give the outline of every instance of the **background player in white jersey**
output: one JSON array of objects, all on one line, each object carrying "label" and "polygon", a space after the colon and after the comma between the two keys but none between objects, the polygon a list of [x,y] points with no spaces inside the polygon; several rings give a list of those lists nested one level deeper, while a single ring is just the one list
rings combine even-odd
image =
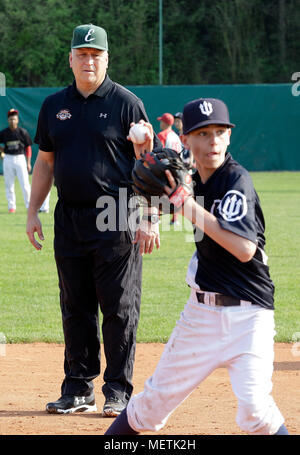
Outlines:
[{"label": "background player in white jersey", "polygon": [[[185,176],[178,183],[168,170],[169,187],[162,181],[162,190],[182,213],[195,225],[195,235],[196,251],[191,259],[187,275],[187,282],[191,289],[190,297],[176,325],[152,376],[146,380],[144,390],[131,398],[127,407],[107,431],[106,435],[121,434],[135,434],[146,431],[157,431],[162,428],[175,408],[216,368],[227,367],[233,389],[238,401],[236,420],[241,429],[250,434],[259,435],[288,435],[284,419],[271,395],[274,351],[274,288],[266,262],[264,228],[264,220],[259,201],[249,174],[227,151],[233,125],[230,121],[226,105],[220,99],[196,99],[186,105],[183,112],[183,144],[193,152],[198,172],[194,174],[195,196],[204,196],[204,206],[198,205],[189,188],[184,185]],[[143,195],[143,187],[151,188],[152,169],[156,177],[156,191],[158,174],[152,154],[147,153],[143,162],[142,173],[146,167],[147,182],[133,180],[139,193]],[[204,231],[202,241],[198,230],[203,220]],[[201,411],[198,425],[201,432]]]},{"label": "background player in white jersey", "polygon": [[[180,156],[185,165],[189,170],[191,174],[195,171],[195,163],[192,154],[190,150],[185,148],[183,144],[182,143],[182,147],[181,151]],[[181,112],[177,112],[174,116],[174,125],[178,133],[179,137],[183,134],[183,123],[182,121],[183,115]]]},{"label": "background player in white jersey", "polygon": [[161,131],[158,133],[158,137],[162,143],[163,147],[169,148],[179,153],[181,152],[182,146],[179,136],[173,131],[172,126],[174,123],[174,118],[172,114],[168,113],[164,113],[162,116],[157,118],[158,121],[160,121],[160,127]]},{"label": "background player in white jersey", "polygon": [[[160,126],[161,130],[158,134],[158,138],[159,138],[164,148],[165,147],[173,150],[179,154],[181,154],[183,147],[179,137],[172,128],[174,121],[174,116],[169,113],[164,113],[162,116],[157,118],[158,121],[160,121]],[[171,218],[170,224],[179,224],[178,218],[178,214],[173,214]]]}]

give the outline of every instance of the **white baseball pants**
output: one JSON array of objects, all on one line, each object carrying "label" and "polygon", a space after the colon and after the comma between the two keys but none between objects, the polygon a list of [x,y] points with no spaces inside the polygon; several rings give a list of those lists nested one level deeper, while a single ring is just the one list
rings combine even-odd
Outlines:
[{"label": "white baseball pants", "polygon": [[3,171],[5,183],[6,195],[8,203],[8,209],[16,209],[16,201],[15,190],[14,186],[15,178],[17,177],[22,190],[24,201],[26,208],[29,206],[30,194],[31,189],[29,179],[25,155],[21,154],[17,155],[11,155],[5,154],[3,161]]},{"label": "white baseball pants", "polygon": [[[172,333],[154,373],[145,383],[144,391],[132,397],[127,406],[128,423],[136,432],[157,431],[163,427],[170,415],[209,374],[219,367],[227,367],[233,390],[238,400],[237,423],[244,432],[257,435],[275,434],[283,423],[284,419],[271,396],[274,352],[274,312],[263,308],[257,305],[224,307],[215,307],[197,302],[195,291],[191,290],[191,295]],[[201,431],[201,410],[199,410],[199,431]]]}]

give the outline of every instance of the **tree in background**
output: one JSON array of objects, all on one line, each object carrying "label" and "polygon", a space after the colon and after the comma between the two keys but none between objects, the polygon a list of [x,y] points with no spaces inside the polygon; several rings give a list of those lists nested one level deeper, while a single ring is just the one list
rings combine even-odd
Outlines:
[{"label": "tree in background", "polygon": [[[291,74],[300,69],[300,0],[163,0],[163,54],[164,84],[171,85],[290,82]],[[68,64],[68,55],[73,27],[77,25],[90,22],[104,27],[108,31],[110,60],[109,73],[112,78],[124,85],[158,85],[158,0],[92,0],[88,2],[81,0],[34,0],[0,0],[0,29],[1,33],[0,48],[0,72],[5,73],[7,86],[65,86],[72,82],[73,76]]]},{"label": "tree in background", "polygon": [[109,73],[113,80],[118,81],[127,85],[145,85],[157,83],[158,63],[158,42],[157,38],[158,32],[158,25],[157,20],[158,16],[157,1],[141,0],[128,1],[120,0],[103,0],[99,7],[99,2],[96,2],[97,6],[93,17],[96,24],[104,27],[108,34],[110,60],[109,69]]}]

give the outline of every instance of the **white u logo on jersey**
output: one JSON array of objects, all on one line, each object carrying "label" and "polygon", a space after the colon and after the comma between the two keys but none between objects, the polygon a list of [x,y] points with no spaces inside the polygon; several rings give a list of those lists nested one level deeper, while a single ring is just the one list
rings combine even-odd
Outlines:
[{"label": "white u logo on jersey", "polygon": [[206,101],[202,102],[204,103],[200,103],[199,107],[202,113],[202,114],[207,116],[211,115],[213,111],[213,107],[211,103]]},{"label": "white u logo on jersey", "polygon": [[96,39],[91,37],[90,37],[92,33],[94,33],[95,32],[93,28],[91,28],[86,35],[84,39],[86,42],[90,42],[91,41]]}]

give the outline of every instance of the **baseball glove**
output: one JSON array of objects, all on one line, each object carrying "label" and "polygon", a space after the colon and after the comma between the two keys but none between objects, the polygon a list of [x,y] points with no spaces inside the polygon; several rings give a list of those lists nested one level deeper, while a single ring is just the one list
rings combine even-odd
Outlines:
[{"label": "baseball glove", "polygon": [[[167,148],[155,149],[150,153],[145,153],[140,159],[136,161],[132,172],[133,184],[133,188],[136,193],[144,197],[151,206],[158,206],[165,213],[176,213],[182,206],[187,198],[193,196],[193,189],[192,178],[179,155],[174,151]],[[171,194],[167,195],[165,191],[165,187],[170,185],[165,173],[166,169],[170,171],[176,183],[176,187]]]}]

